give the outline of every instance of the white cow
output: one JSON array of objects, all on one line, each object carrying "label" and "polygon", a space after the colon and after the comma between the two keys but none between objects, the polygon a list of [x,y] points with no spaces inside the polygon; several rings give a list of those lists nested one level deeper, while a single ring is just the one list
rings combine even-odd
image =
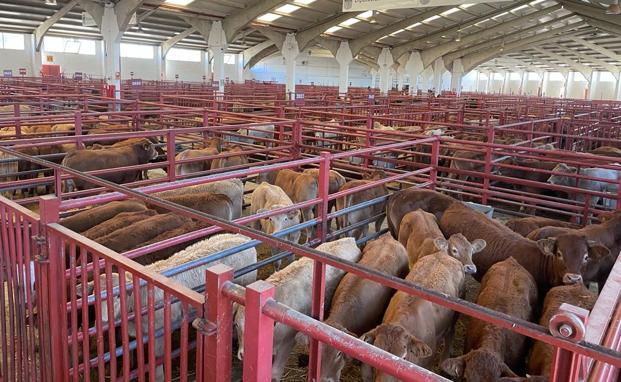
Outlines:
[{"label": "white cow", "polygon": [[[271,275],[265,280],[275,286],[274,299],[303,314],[311,314],[313,269],[314,261],[309,258],[302,258],[293,262],[280,271]],[[288,358],[295,343],[296,330],[281,323],[277,323],[274,327],[272,381],[280,381]],[[339,240],[322,244],[315,249],[351,262],[357,262],[362,254],[353,238],[345,238]],[[325,279],[325,306],[330,306],[331,299],[338,284],[346,272],[342,270],[327,265]],[[243,355],[245,312],[245,308],[241,306],[236,310],[234,322],[238,335],[239,346],[238,357],[242,361]]]},{"label": "white cow", "polygon": [[[571,174],[566,176],[554,174],[547,181],[552,184],[578,188],[586,190],[601,192],[608,192],[617,195],[619,190],[619,178],[621,174],[619,170],[604,169],[598,168],[584,168],[580,169],[579,175],[610,180],[611,182],[600,181],[585,179],[578,179],[574,176],[579,173],[577,168],[560,163],[552,170],[554,172]],[[617,204],[615,199],[603,198],[604,205],[615,210]],[[574,200],[581,203],[585,201],[585,195],[581,193],[577,193],[573,195]],[[590,196],[590,205],[596,205],[602,198],[599,196]]]},{"label": "white cow", "polygon": [[[270,184],[266,182],[262,182],[253,192],[251,196],[251,202],[250,213],[255,214],[264,212],[293,205],[292,201],[282,188]],[[291,227],[300,223],[300,210],[295,210],[285,213],[276,215],[253,222],[255,228],[261,228],[262,231],[270,235]],[[300,238],[300,231],[286,235],[287,240],[297,243]]]}]

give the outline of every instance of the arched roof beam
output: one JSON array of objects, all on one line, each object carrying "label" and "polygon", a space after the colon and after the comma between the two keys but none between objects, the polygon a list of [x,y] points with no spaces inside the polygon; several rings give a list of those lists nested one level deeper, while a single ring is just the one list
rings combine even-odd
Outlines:
[{"label": "arched roof beam", "polygon": [[465,73],[468,72],[482,63],[504,54],[514,51],[523,49],[536,43],[547,41],[558,38],[558,34],[584,26],[584,23],[576,23],[561,27],[524,39],[519,40],[505,45],[505,50],[502,52],[495,50],[472,53],[461,58]]},{"label": "arched roof beam", "polygon": [[589,49],[605,56],[618,62],[621,62],[621,56],[615,52],[611,50],[578,37],[569,37],[574,41],[579,44],[580,44]]},{"label": "arched roof beam", "polygon": [[266,49],[264,49],[252,57],[248,62],[246,66],[249,70],[253,67],[263,59],[268,57],[274,54],[279,52],[280,50],[277,46],[272,44],[271,46]]},{"label": "arched roof beam", "polygon": [[562,46],[554,47],[561,49],[566,52],[577,56],[580,61],[588,61],[592,63],[600,66],[604,68],[615,76],[615,78],[619,79],[619,72],[621,69],[618,67],[605,61],[589,55],[572,50]]},{"label": "arched roof beam", "polygon": [[211,29],[213,23],[197,17],[189,16],[183,16],[182,18],[185,22],[198,31],[206,42],[208,42]]},{"label": "arched roof beam", "polygon": [[535,47],[531,49],[533,49],[541,54],[542,54],[567,65],[572,69],[576,71],[581,73],[585,78],[585,79],[590,80],[591,76],[594,70],[587,66],[577,62],[571,59],[541,48],[539,47]]},{"label": "arched roof beam", "polygon": [[222,27],[225,33],[228,43],[233,42],[233,37],[243,28],[251,22],[257,17],[269,11],[273,8],[286,2],[282,0],[260,0],[249,7],[233,14],[225,18],[222,23]]},{"label": "arched roof beam", "polygon": [[50,28],[70,11],[78,4],[78,0],[72,0],[65,5],[51,16],[39,25],[34,31],[35,43],[35,47],[36,51],[40,51],[41,45],[44,37],[47,32]]},{"label": "arched roof beam", "polygon": [[198,30],[195,27],[191,27],[171,37],[165,41],[161,43],[162,51],[162,58],[166,57],[169,50],[176,44],[192,34]]}]

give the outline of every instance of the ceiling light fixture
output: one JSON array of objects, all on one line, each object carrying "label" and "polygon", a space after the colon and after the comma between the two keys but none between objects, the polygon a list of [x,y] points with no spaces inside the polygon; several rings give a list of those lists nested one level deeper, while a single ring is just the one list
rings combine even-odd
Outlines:
[{"label": "ceiling light fixture", "polygon": [[621,14],[621,7],[619,3],[619,0],[615,0],[614,3],[609,6],[605,13],[608,14],[613,15],[617,15]]}]

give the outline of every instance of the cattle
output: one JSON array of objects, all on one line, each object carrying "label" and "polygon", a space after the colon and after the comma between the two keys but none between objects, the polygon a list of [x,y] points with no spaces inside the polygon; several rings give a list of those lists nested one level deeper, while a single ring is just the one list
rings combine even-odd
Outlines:
[{"label": "cattle", "polygon": [[[0,163],[0,182],[9,182],[17,180],[18,166],[18,162],[17,158],[9,154],[3,153],[5,152],[0,152],[0,161],[3,163]],[[8,198],[14,197],[15,190],[5,190],[7,191],[2,191],[2,195]]]},{"label": "cattle", "polygon": [[413,187],[393,193],[389,198],[386,207],[386,216],[389,229],[393,237],[398,237],[400,223],[403,217],[409,212],[419,209],[434,214],[438,220],[444,211],[451,205],[459,201],[446,195],[434,191],[416,188]]},{"label": "cattle", "polygon": [[[243,146],[237,145],[233,145],[231,146],[226,146],[222,148],[221,156],[218,157],[211,162],[211,170],[221,169],[229,167],[238,167],[246,165],[249,163],[247,155],[243,154],[244,150]],[[231,156],[224,156],[229,155]]]},{"label": "cattle", "polygon": [[589,152],[592,154],[609,157],[614,157],[621,158],[621,149],[615,147],[607,146],[602,146]]},{"label": "cattle", "polygon": [[[470,319],[466,334],[464,355],[444,360],[441,364],[441,368],[451,376],[469,382],[481,382],[496,381],[501,377],[513,377],[517,376],[514,371],[519,366],[525,355],[527,343],[526,337],[506,329],[499,329],[491,323],[475,319]],[[481,285],[481,290],[476,302],[479,305],[518,319],[529,321],[533,320],[538,298],[537,284],[529,272],[525,269],[514,259],[510,257],[492,266],[483,278]]]},{"label": "cattle", "polygon": [[[292,206],[293,202],[281,188],[270,184],[264,181],[254,190],[251,196],[250,214],[254,214],[261,213],[276,209]],[[253,224],[254,228],[261,228],[262,231],[270,235],[296,225],[300,223],[300,210],[294,210],[288,212],[260,219],[260,222],[254,221]],[[297,231],[286,235],[287,240],[297,243],[300,238],[300,232]]]},{"label": "cattle", "polygon": [[101,223],[83,232],[82,235],[92,240],[97,241],[98,239],[119,229],[125,228],[135,223],[153,216],[158,212],[148,209],[147,210],[135,212],[122,212],[116,215],[112,218]]},{"label": "cattle", "polygon": [[[305,257],[293,262],[283,269],[265,279],[275,287],[274,299],[303,314],[311,314],[312,297],[310,291],[312,287],[314,260]],[[276,323],[274,328],[273,345],[272,381],[281,381],[285,365],[295,343],[296,330],[282,323]],[[322,244],[315,249],[350,262],[358,262],[361,253],[353,238],[346,238]],[[331,300],[336,288],[345,272],[341,269],[326,265],[325,276],[325,298],[326,306],[330,306]],[[243,360],[245,309],[242,305],[238,307],[234,318],[234,322],[238,335],[239,347],[238,358]]]},{"label": "cattle", "polygon": [[[548,327],[550,320],[558,311],[561,304],[565,303],[588,310],[592,309],[597,299],[597,294],[589,290],[583,284],[574,284],[570,285],[558,286],[552,289],[546,294],[543,306],[543,311],[539,321],[540,326]],[[537,341],[533,346],[529,359],[527,369],[531,377],[520,379],[512,379],[516,381],[522,380],[527,381],[539,381],[543,382],[548,381],[554,354],[554,347],[543,342]]]},{"label": "cattle", "polygon": [[[201,149],[191,149],[185,150],[175,156],[175,161],[178,161],[188,159],[194,159],[198,158],[218,155],[220,151],[220,139],[210,139],[205,142],[205,147]],[[211,170],[213,159],[203,159],[195,162],[178,164],[176,167],[176,175],[184,175]]]},{"label": "cattle", "polygon": [[[76,150],[68,153],[62,161],[62,165],[83,172],[116,168],[118,167],[133,166],[144,164],[157,157],[157,153],[151,142],[146,139],[142,139],[130,146],[117,147],[100,150]],[[139,175],[139,171],[133,170],[124,170],[111,173],[101,174],[97,177],[119,184],[135,181]],[[88,182],[78,179],[67,180],[66,186],[68,191],[72,191],[75,188],[80,190],[98,187]]]},{"label": "cattle", "polygon": [[524,218],[518,218],[512,219],[506,222],[505,225],[515,232],[522,236],[526,237],[532,232],[540,228],[545,227],[554,227],[577,228],[575,224],[554,219],[547,218],[541,217],[526,217]]},{"label": "cattle", "polygon": [[[152,273],[160,273],[177,266],[247,243],[250,239],[242,235],[226,234],[220,234],[195,244],[169,258],[147,266],[146,271]],[[205,270],[217,264],[224,264],[238,270],[255,263],[257,258],[256,249],[249,248],[232,255],[168,276],[168,281],[192,289],[204,286],[205,282]],[[140,300],[144,307],[148,299],[153,298],[155,308],[156,307],[153,324],[155,331],[163,330],[165,325],[164,308],[161,307],[164,301],[164,291],[157,287],[150,290],[146,285],[140,289]],[[121,316],[121,299],[118,295],[113,300],[113,311],[114,320],[128,320],[128,334],[136,338],[136,322]],[[180,322],[188,312],[178,300],[169,307],[170,322]],[[256,281],[256,271],[237,277],[233,281],[244,286]],[[153,346],[156,358],[164,355],[165,337],[158,337]],[[135,293],[132,291],[127,294],[126,300],[127,314],[132,314],[135,309],[134,297]],[[109,322],[109,312],[107,308],[107,301],[101,300],[101,318],[104,325]],[[113,291],[106,288],[107,283],[106,274],[101,274],[99,282],[99,290],[106,291],[110,295]],[[158,365],[156,369],[155,381],[164,381],[163,365]],[[148,314],[143,314],[142,319],[142,329],[145,333],[150,324]],[[117,287],[120,283],[119,274],[111,273],[112,285]],[[91,281],[88,286],[88,295],[92,294],[96,290],[95,281]],[[129,287],[133,278],[129,272],[124,275]],[[82,295],[82,288],[78,286],[78,297]]]},{"label": "cattle", "polygon": [[[334,294],[329,314],[324,323],[356,337],[374,328],[381,322],[384,312],[394,293],[393,289],[384,286],[376,282],[348,273],[343,277]],[[388,275],[403,278],[408,272],[408,262],[406,252],[402,245],[389,234],[384,234],[379,238],[366,244],[359,264],[371,268]],[[325,345],[321,346],[321,381],[339,381],[341,372],[349,357],[335,348]],[[308,336],[299,333],[297,338],[307,343]]]},{"label": "cattle", "polygon": [[[377,204],[353,211],[337,217],[337,223],[340,228],[344,228],[350,225],[354,225],[361,222],[376,216],[380,216],[375,221],[375,231],[379,233],[385,217],[382,214],[386,205],[386,201],[382,201]],[[347,195],[336,199],[336,209],[341,210],[371,200],[388,195],[388,189],[386,184],[381,184],[374,187]],[[345,183],[339,191],[345,191],[370,184],[381,179],[385,176],[383,171],[379,171],[368,174],[369,179],[355,180]],[[358,239],[367,235],[368,231],[368,223],[363,226],[356,228],[351,231],[351,235]],[[392,232],[394,237],[398,237],[397,233]]]},{"label": "cattle", "polygon": [[[267,124],[269,125],[254,126],[250,129],[240,129],[235,132],[244,137],[234,136],[227,136],[229,141],[241,142],[251,144],[262,144],[266,140],[274,140],[274,132],[275,128],[273,124]],[[267,142],[265,146],[270,146],[271,142]]]},{"label": "cattle", "polygon": [[473,259],[478,271],[476,275],[480,279],[489,269],[494,264],[512,256],[533,275],[541,289],[545,289],[550,286],[573,282],[572,275],[579,272],[579,267],[571,266],[574,260],[566,256],[560,257],[554,256],[550,243],[546,240],[532,241],[521,236],[497,221],[486,217],[485,215],[462,204],[454,204],[445,210],[439,221],[439,225],[444,234],[448,236],[457,233],[461,233],[469,240],[484,239],[488,245]]},{"label": "cattle", "polygon": [[78,233],[81,233],[116,216],[118,214],[124,212],[137,212],[144,211],[148,209],[144,203],[136,201],[126,200],[128,201],[115,201],[99,206],[86,209],[66,218],[60,219],[60,224],[65,227]]},{"label": "cattle", "polygon": [[[578,188],[589,191],[604,192],[612,193],[616,197],[619,190],[619,177],[621,172],[616,170],[596,168],[581,168],[579,172],[577,168],[561,163],[556,166],[553,170],[556,174],[551,175],[547,181],[552,184]],[[569,194],[572,198],[581,204],[585,202],[585,197],[589,198],[588,206],[596,205],[602,198],[605,206],[612,209],[616,209],[616,200],[609,198],[604,198],[594,195],[586,195],[578,191],[579,192]],[[577,179],[575,175],[580,175],[595,178],[608,180],[609,182],[597,180],[583,179],[584,178]]]},{"label": "cattle", "polygon": [[454,234],[447,240],[438,226],[436,216],[419,209],[407,214],[400,223],[399,240],[406,248],[408,255],[410,267],[419,259],[425,256],[433,254],[439,251],[450,252],[451,255],[464,263],[464,271],[467,275],[476,273],[476,267],[472,261],[473,255],[486,247],[486,241],[479,239],[475,240],[471,243],[460,233]]},{"label": "cattle", "polygon": [[615,216],[600,224],[589,225],[580,229],[571,229],[563,228],[556,231],[540,232],[535,231],[540,237],[546,234],[547,238],[542,237],[539,241],[545,241],[547,246],[556,257],[563,257],[568,268],[579,270],[568,276],[575,282],[597,282],[601,290],[621,250],[621,214],[615,214]]},{"label": "cattle", "polygon": [[[342,186],[346,183],[346,179],[341,174],[334,170],[329,170],[329,194],[333,194],[339,191]],[[310,174],[319,182],[320,170],[318,169],[307,169],[303,172]],[[336,200],[330,200],[328,203],[328,208],[330,211],[334,208],[336,204]]]},{"label": "cattle", "polygon": [[[391,300],[383,318],[382,324],[363,335],[361,339],[396,356],[426,368],[433,366],[434,355],[440,344],[445,343],[445,350],[450,342],[446,337],[451,331],[454,318],[454,311],[434,304],[426,300],[398,291]],[[419,259],[411,268],[406,280],[420,287],[438,292],[450,297],[460,297],[465,282],[464,263],[442,251]],[[398,381],[395,377],[390,376],[379,370],[371,371],[369,365],[362,365],[363,381],[387,382]]]},{"label": "cattle", "polygon": [[232,220],[240,218],[242,214],[243,204],[244,186],[241,180],[236,178],[226,180],[200,184],[198,185],[174,189],[155,193],[154,196],[165,198],[169,196],[202,193],[206,192],[214,194],[222,194],[227,196],[232,202]]},{"label": "cattle", "polygon": [[[233,203],[227,195],[208,192],[201,192],[197,193],[170,195],[161,198],[167,201],[172,202],[185,207],[208,214],[216,216],[228,221],[232,220],[233,214]],[[167,213],[169,209],[153,205],[148,204],[149,207],[161,213]]]}]

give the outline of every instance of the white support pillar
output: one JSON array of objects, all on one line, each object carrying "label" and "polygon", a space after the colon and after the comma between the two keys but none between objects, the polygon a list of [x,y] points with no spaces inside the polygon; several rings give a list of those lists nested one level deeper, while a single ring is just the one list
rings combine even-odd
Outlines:
[{"label": "white support pillar", "polygon": [[464,74],[464,70],[462,62],[460,58],[457,58],[453,63],[451,74],[451,90],[456,92],[457,95],[461,95],[462,81]]},{"label": "white support pillar", "polygon": [[371,69],[370,72],[371,78],[371,82],[370,86],[372,89],[376,88],[376,83],[378,71],[375,69]]},{"label": "white support pillar", "polygon": [[32,34],[30,43],[31,53],[31,58],[30,73],[27,74],[30,76],[34,76],[36,77],[41,76],[42,58],[41,49],[37,51],[36,46],[35,34]]},{"label": "white support pillar", "polygon": [[419,51],[413,51],[410,55],[406,64],[405,68],[410,78],[410,94],[414,95],[421,86],[419,82],[419,77],[423,71],[424,67],[421,56]]},{"label": "white support pillar", "polygon": [[213,55],[213,71],[214,75],[213,78],[218,84],[219,93],[224,91],[224,54],[228,46],[226,35],[222,27],[222,21],[213,21],[208,40],[208,44],[212,57]]},{"label": "white support pillar", "polygon": [[243,67],[244,67],[243,57],[243,53],[239,53],[235,55],[235,76],[236,74],[234,81],[237,83],[243,83],[244,81]]},{"label": "white support pillar", "polygon": [[204,61],[203,68],[203,75],[205,76],[205,80],[209,82],[210,81],[212,80],[212,73],[210,61],[211,57],[209,51],[210,50],[208,50],[204,52],[203,57]]},{"label": "white support pillar", "polygon": [[480,76],[481,72],[478,70],[477,69],[476,79],[475,92],[479,92],[480,80]]},{"label": "white support pillar", "polygon": [[299,48],[298,43],[293,33],[287,33],[286,37],[281,50],[282,55],[285,60],[286,70],[286,93],[291,95],[292,99],[294,97],[295,89],[295,80],[296,64],[296,60],[300,52]]},{"label": "white support pillar", "polygon": [[119,27],[117,20],[117,16],[113,3],[107,3],[104,7],[104,11],[102,19],[101,32],[103,38],[104,50],[104,77],[109,84],[115,85],[115,98],[120,99],[120,80],[121,70],[120,47],[120,43],[123,32]]},{"label": "white support pillar", "polygon": [[491,88],[491,84],[494,76],[494,72],[491,72],[491,71],[487,73],[487,80],[485,89],[485,93],[488,94],[490,93]]},{"label": "white support pillar", "polygon": [[619,72],[617,77],[616,94],[616,99],[619,101],[621,101],[621,72]]},{"label": "white support pillar", "polygon": [[565,85],[564,89],[563,98],[568,98],[568,97],[570,93],[570,87],[573,85],[575,76],[575,72],[571,71],[570,71],[566,77],[565,81]]},{"label": "white support pillar", "polygon": [[442,78],[443,74],[447,71],[444,64],[442,57],[439,57],[434,61],[433,66],[434,75],[433,86],[435,90],[435,94],[438,95],[442,92],[443,88],[443,83]]},{"label": "white support pillar", "polygon": [[529,74],[526,70],[522,72],[521,80],[520,84],[519,93],[518,95],[524,95],[526,92],[526,87],[528,79]]},{"label": "white support pillar", "polygon": [[501,93],[504,94],[508,94],[509,92],[510,77],[510,73],[509,71],[505,71],[504,73],[503,82]]},{"label": "white support pillar", "polygon": [[597,99],[598,95],[597,95],[599,80],[600,82],[600,72],[594,72],[596,71],[592,72],[591,77],[589,81],[589,100],[593,100]]},{"label": "white support pillar", "polygon": [[166,76],[166,60],[164,54],[163,56],[164,50],[162,46],[158,46],[155,50],[156,67],[157,71],[157,80],[165,80]]},{"label": "white support pillar", "polygon": [[396,74],[397,78],[397,88],[400,92],[404,87],[405,81],[405,70],[404,65],[399,64],[395,69]]},{"label": "white support pillar", "polygon": [[348,41],[342,41],[340,44],[335,57],[339,65],[339,94],[343,94],[347,93],[349,84],[349,68],[350,64],[353,60],[353,57]]},{"label": "white support pillar", "polygon": [[542,77],[541,94],[541,96],[547,96],[547,89],[549,81],[549,72],[545,71]]},{"label": "white support pillar", "polygon": [[390,71],[393,64],[393,58],[391,52],[389,48],[385,47],[382,50],[378,59],[379,70],[380,78],[380,90],[381,94],[387,94],[390,87],[391,79],[391,75]]}]

